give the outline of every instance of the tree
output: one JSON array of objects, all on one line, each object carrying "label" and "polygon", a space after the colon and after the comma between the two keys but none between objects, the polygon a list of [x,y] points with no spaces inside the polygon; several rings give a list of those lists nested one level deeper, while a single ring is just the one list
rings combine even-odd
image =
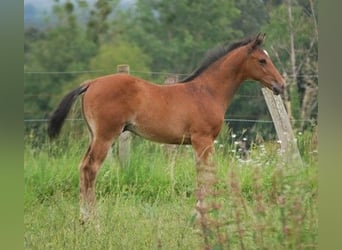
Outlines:
[{"label": "tree", "polygon": [[[96,55],[89,60],[89,64],[88,66],[90,71],[100,70],[102,75],[111,74],[116,73],[116,66],[119,64],[128,64],[132,68],[138,68],[144,72],[149,72],[150,68],[149,66],[151,59],[136,45],[121,41],[119,41],[112,43],[104,43],[100,46]],[[77,85],[86,80],[93,79],[95,74],[82,74],[74,80],[64,87],[65,92],[71,89],[72,87]]]},{"label": "tree", "polygon": [[[267,34],[268,39],[271,46],[271,51],[277,59],[276,63],[283,73],[287,82],[287,87],[285,91],[284,99],[289,115],[291,119],[299,119],[304,120],[317,117],[317,101],[318,83],[317,79],[318,67],[317,61],[318,55],[317,50],[318,46],[317,17],[317,7],[313,1],[310,1],[310,9],[294,0],[287,0],[270,13],[270,22],[263,28]],[[300,123],[300,129],[304,129],[304,123]]]},{"label": "tree", "polygon": [[119,1],[117,0],[97,0],[94,7],[90,12],[90,16],[87,25],[87,37],[96,44],[99,45],[101,38],[107,34],[107,29],[108,31],[109,26],[107,22],[108,17],[112,12],[113,10],[117,5]]},{"label": "tree", "polygon": [[200,0],[196,1],[190,0],[180,1],[158,0],[137,0],[136,8],[131,10],[133,18],[130,31],[130,36],[145,52],[150,54],[153,59],[152,64],[154,71],[171,71],[181,73],[190,73],[198,64],[205,51],[224,41],[235,40],[241,36],[241,32],[232,29],[231,22],[239,16],[239,10],[236,8],[233,0],[222,0],[210,1]]},{"label": "tree", "polygon": [[256,34],[260,32],[260,27],[265,24],[266,24],[269,18],[267,4],[264,3],[264,1],[246,0],[236,1],[236,7],[240,10],[240,14],[239,18],[234,20],[232,23],[232,27],[236,30],[241,30],[245,36],[250,36]]},{"label": "tree", "polygon": [[[25,71],[30,72],[69,72],[83,70],[86,68],[89,60],[94,54],[96,50],[95,44],[86,39],[85,31],[78,24],[74,12],[74,7],[71,2],[67,2],[63,5],[54,5],[54,12],[58,19],[58,23],[46,30],[36,39],[32,40],[34,42],[26,44],[25,63]],[[74,78],[74,74],[46,74],[42,75],[32,74],[25,74],[24,97],[24,112],[32,118],[32,114],[38,114],[40,117],[48,114],[52,109],[55,102],[55,98],[59,98],[59,94],[64,84]],[[25,33],[27,41],[35,34],[33,31]]]}]

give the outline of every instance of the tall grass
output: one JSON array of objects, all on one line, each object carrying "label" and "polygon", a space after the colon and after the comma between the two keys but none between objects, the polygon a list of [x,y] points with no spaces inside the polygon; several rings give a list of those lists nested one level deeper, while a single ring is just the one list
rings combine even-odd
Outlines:
[{"label": "tall grass", "polygon": [[[196,191],[194,158],[191,147],[181,146],[170,152],[164,146],[135,138],[129,167],[121,168],[117,159],[117,150],[114,146],[99,173],[96,186],[98,218],[97,223],[81,226],[78,221],[78,165],[86,148],[87,141],[61,140],[55,144],[46,142],[37,147],[32,145],[29,139],[25,142],[24,163],[25,170],[24,221],[25,228],[24,243],[25,249],[256,249],[315,249],[317,245],[317,163],[316,152],[312,148],[310,135],[306,134],[297,140],[306,166],[284,165],[277,152],[279,145],[272,143],[252,146],[248,159],[241,159],[233,143],[224,143],[224,136],[220,136],[215,147],[216,153],[214,158],[217,165],[217,182],[206,212],[205,222],[195,217]],[[206,223],[206,231],[202,230],[201,223]]]}]

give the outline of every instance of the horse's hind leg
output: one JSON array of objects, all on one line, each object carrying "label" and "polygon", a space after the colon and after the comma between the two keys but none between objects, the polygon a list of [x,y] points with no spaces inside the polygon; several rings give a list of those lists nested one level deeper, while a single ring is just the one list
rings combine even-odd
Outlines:
[{"label": "horse's hind leg", "polygon": [[94,211],[94,207],[96,199],[95,196],[95,181],[97,173],[106,157],[108,151],[111,146],[111,140],[96,137],[93,138],[85,155],[81,163],[79,168],[80,174],[80,207],[81,219],[80,217],[82,223],[89,219],[92,215]]}]

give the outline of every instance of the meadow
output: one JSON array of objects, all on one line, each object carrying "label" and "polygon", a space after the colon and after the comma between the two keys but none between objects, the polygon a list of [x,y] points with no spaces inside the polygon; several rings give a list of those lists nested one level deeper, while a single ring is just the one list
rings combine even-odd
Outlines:
[{"label": "meadow", "polygon": [[215,160],[217,167],[217,182],[203,220],[197,220],[195,206],[198,196],[195,191],[196,187],[195,162],[191,147],[179,146],[171,150],[162,145],[134,138],[130,164],[124,168],[120,167],[117,157],[117,145],[114,145],[98,175],[96,187],[97,199],[97,215],[95,220],[85,225],[79,224],[78,183],[78,165],[86,148],[87,138],[77,140],[70,138],[63,138],[53,143],[46,141],[36,144],[30,136],[25,139],[24,164],[24,249],[31,249],[313,249],[317,249],[318,215],[317,209],[318,177],[317,151],[311,132],[298,135],[298,144],[305,166],[298,166],[297,162],[285,163],[278,152],[280,146],[275,142],[266,142],[251,146],[248,158],[242,158],[233,140],[227,144],[226,139],[228,131],[221,135],[215,145]]}]

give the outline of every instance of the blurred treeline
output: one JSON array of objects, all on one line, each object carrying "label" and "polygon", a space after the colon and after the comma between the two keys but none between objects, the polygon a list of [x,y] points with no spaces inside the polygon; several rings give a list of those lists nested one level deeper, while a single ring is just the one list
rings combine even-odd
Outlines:
[{"label": "blurred treeline", "polygon": [[[118,64],[130,64],[131,74],[162,84],[169,73],[177,73],[182,78],[196,68],[206,51],[223,42],[233,42],[260,32],[266,32],[265,47],[279,70],[285,77],[288,85],[283,98],[293,125],[299,131],[310,129],[316,122],[317,115],[318,71],[318,59],[317,1],[311,0],[214,0],[210,1],[204,0],[136,0],[124,5],[118,0],[99,0],[88,3],[80,0],[72,1],[61,1],[55,0],[52,4],[52,9],[43,19],[44,25],[25,25],[24,36],[24,115],[26,132],[30,133],[44,130],[47,123],[39,119],[46,119],[57,104],[60,98],[83,81],[102,75],[114,73]],[[235,119],[266,120],[270,119],[259,85],[254,82],[248,82],[240,88],[225,117]],[[231,122],[231,126],[237,131],[274,131],[271,123],[241,122]]]}]

